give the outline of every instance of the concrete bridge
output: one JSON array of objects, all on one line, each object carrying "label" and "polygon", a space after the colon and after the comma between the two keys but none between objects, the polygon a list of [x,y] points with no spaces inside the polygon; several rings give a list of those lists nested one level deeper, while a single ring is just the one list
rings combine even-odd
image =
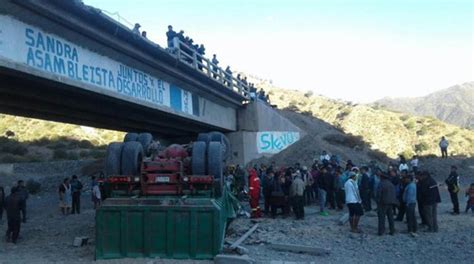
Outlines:
[{"label": "concrete bridge", "polygon": [[[218,79],[207,59],[207,65],[197,63],[184,53],[172,53],[156,44],[141,37],[95,8],[84,5],[77,1],[49,0],[0,0],[0,112],[17,115],[123,131],[148,131],[165,138],[187,138],[204,131],[216,130],[228,133],[235,146],[234,156],[240,164],[260,155],[277,152],[300,137],[298,128],[282,117],[274,110],[263,103],[254,102],[249,104],[248,88],[232,77],[224,76],[221,70],[217,71]],[[275,139],[281,139],[283,143],[275,143]],[[194,63],[186,63],[190,58]],[[259,135],[263,141],[258,143]]]}]

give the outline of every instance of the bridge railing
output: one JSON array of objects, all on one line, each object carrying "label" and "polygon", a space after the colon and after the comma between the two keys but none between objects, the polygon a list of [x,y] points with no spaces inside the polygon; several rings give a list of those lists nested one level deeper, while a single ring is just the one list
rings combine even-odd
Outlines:
[{"label": "bridge railing", "polygon": [[250,99],[250,87],[246,84],[232,75],[226,72],[220,67],[212,62],[212,61],[201,55],[193,48],[189,46],[185,43],[181,41],[177,36],[172,40],[173,46],[168,48],[169,52],[175,56],[179,60],[183,62],[187,65],[193,68],[212,79],[222,84],[231,90],[242,95],[245,99]]}]

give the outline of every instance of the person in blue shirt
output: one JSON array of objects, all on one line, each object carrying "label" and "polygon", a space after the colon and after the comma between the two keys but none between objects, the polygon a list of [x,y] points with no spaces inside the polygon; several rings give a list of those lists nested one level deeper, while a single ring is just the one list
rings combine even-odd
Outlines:
[{"label": "person in blue shirt", "polygon": [[414,177],[412,175],[408,175],[402,179],[405,182],[406,186],[404,190],[403,197],[403,202],[405,203],[406,207],[406,211],[408,231],[413,237],[417,230],[417,223],[415,214],[415,210],[417,201],[417,187],[414,181]]}]

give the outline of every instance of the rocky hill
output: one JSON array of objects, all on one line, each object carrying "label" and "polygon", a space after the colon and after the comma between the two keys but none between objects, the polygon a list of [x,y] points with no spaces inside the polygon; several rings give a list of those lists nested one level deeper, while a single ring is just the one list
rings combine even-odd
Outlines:
[{"label": "rocky hill", "polygon": [[304,92],[279,88],[266,83],[259,83],[270,96],[271,103],[281,109],[285,109],[301,113],[307,116],[315,117],[324,121],[347,134],[351,134],[355,136],[360,136],[362,140],[368,144],[371,149],[386,153],[389,157],[394,158],[401,154],[409,157],[416,153],[426,156],[433,155],[439,155],[438,143],[441,136],[446,136],[450,142],[450,155],[464,155],[470,157],[474,156],[474,131],[461,128],[457,126],[445,123],[432,117],[423,117],[386,110],[376,106],[359,105],[348,102],[339,101],[316,95],[311,92]]},{"label": "rocky hill", "polygon": [[37,161],[66,160],[71,160],[95,158],[102,158],[105,154],[105,148],[108,143],[115,141],[121,141],[124,134],[120,132],[68,124],[41,120],[8,115],[0,114],[0,163],[28,162]]},{"label": "rocky hill", "polygon": [[423,97],[411,98],[385,98],[375,102],[374,104],[388,109],[423,116],[429,116],[437,118],[445,122],[457,125],[462,127],[474,129],[474,82],[468,82],[463,84],[454,86],[428,95]]}]

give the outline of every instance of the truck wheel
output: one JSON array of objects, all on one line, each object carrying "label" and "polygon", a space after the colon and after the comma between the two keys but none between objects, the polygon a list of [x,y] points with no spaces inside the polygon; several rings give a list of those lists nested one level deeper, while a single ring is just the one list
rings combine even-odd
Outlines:
[{"label": "truck wheel", "polygon": [[141,143],[134,141],[124,143],[122,151],[121,160],[121,171],[122,175],[126,175],[139,176],[141,171],[141,165],[143,158],[143,148]]},{"label": "truck wheel", "polygon": [[137,141],[138,137],[138,134],[137,133],[133,133],[129,132],[131,133],[127,133],[124,138],[123,141],[124,142]]},{"label": "truck wheel", "polygon": [[194,175],[205,175],[206,173],[206,144],[205,142],[197,141],[199,142],[194,142],[192,148],[192,161],[191,159],[192,173]]},{"label": "truck wheel", "polygon": [[207,165],[208,169],[208,173],[214,177],[215,183],[216,196],[220,194],[223,187],[224,180],[223,173],[223,167],[222,146],[220,142],[210,142],[208,146]]},{"label": "truck wheel", "polygon": [[224,160],[228,159],[230,156],[231,152],[231,148],[229,140],[223,133],[215,131],[216,132],[210,132],[209,134],[211,143],[212,142],[220,142],[222,145],[223,156]]},{"label": "truck wheel", "polygon": [[207,133],[199,133],[196,141],[199,141],[207,143],[205,144],[207,145],[210,141],[210,135]]},{"label": "truck wheel", "polygon": [[149,153],[148,152],[148,148],[150,144],[151,144],[153,140],[153,136],[149,133],[140,133],[137,140],[142,146],[145,154],[147,155],[145,156],[149,156],[151,154]]},{"label": "truck wheel", "polygon": [[121,158],[122,150],[124,143],[118,142],[114,142],[109,144],[106,151],[105,164],[105,173],[106,177],[114,175],[120,175],[121,173]]}]

